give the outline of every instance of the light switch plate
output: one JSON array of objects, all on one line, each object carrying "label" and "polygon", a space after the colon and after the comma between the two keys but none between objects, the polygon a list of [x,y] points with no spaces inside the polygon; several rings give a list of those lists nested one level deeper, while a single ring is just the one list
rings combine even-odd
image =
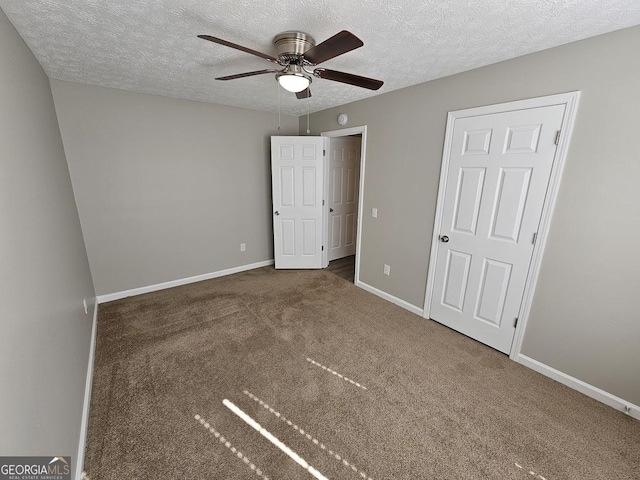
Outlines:
[{"label": "light switch plate", "polygon": [[378,212],[377,208],[372,208],[372,213],[371,213],[373,218],[377,218]]}]

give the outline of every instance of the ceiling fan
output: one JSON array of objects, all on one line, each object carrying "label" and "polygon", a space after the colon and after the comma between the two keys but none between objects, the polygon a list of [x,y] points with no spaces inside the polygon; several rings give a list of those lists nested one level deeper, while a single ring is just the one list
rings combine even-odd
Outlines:
[{"label": "ceiling fan", "polygon": [[355,49],[363,46],[363,42],[353,34],[344,30],[317,45],[311,36],[302,32],[294,31],[289,31],[278,34],[273,40],[277,53],[276,57],[215,37],[207,35],[198,35],[199,38],[242,51],[260,57],[278,65],[280,69],[266,69],[215,78],[223,81],[264,74],[275,73],[276,79],[282,87],[291,92],[296,93],[297,99],[303,99],[312,96],[309,87],[312,81],[312,76],[323,79],[335,81],[373,90],[377,90],[383,85],[383,81],[352,74],[324,68],[312,68],[319,64]]}]

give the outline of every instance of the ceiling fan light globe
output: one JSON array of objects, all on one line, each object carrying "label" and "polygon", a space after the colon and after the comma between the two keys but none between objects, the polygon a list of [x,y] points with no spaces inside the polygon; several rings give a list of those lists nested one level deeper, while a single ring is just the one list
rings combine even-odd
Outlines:
[{"label": "ceiling fan light globe", "polygon": [[290,92],[297,93],[302,91],[309,87],[310,83],[310,79],[306,77],[301,75],[289,74],[284,74],[277,77],[280,85],[286,90]]}]

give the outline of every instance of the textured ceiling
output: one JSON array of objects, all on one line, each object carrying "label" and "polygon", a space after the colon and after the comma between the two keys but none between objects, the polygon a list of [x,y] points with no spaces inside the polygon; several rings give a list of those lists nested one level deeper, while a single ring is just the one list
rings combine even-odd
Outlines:
[{"label": "textured ceiling", "polygon": [[182,0],[0,0],[0,5],[51,78],[273,112],[278,112],[278,87],[272,75],[255,76],[227,82],[215,81],[213,77],[272,67],[267,61],[239,51],[198,39],[197,34],[213,35],[270,54],[275,53],[271,40],[277,33],[288,30],[299,30],[311,34],[319,43],[342,29],[349,30],[364,41],[364,47],[326,62],[321,66],[384,80],[386,84],[377,92],[315,78],[312,85],[313,98],[297,101],[294,95],[282,90],[282,114],[301,115],[320,110],[611,31],[640,24],[640,0],[404,0],[397,2],[385,0],[224,0],[220,1]]}]

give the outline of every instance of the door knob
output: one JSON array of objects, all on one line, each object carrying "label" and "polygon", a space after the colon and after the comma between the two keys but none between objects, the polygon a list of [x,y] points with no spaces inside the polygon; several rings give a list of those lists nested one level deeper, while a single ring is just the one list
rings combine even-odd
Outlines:
[{"label": "door knob", "polygon": [[280,215],[279,211],[275,211],[274,214],[275,215],[277,216]]},{"label": "door knob", "polygon": [[440,236],[440,241],[445,243],[449,242],[449,237],[445,235],[446,236]]},{"label": "door knob", "polygon": [[330,213],[334,211],[333,208],[330,208],[329,212],[330,210]]}]

